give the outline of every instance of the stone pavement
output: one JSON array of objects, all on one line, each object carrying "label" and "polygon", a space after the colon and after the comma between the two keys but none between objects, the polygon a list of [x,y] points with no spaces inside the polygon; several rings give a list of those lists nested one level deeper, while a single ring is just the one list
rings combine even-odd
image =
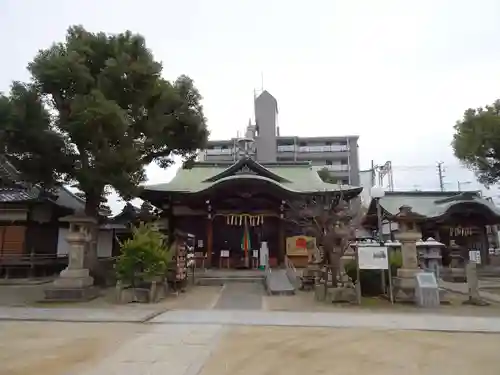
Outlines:
[{"label": "stone pavement", "polygon": [[375,313],[355,311],[341,312],[295,312],[252,310],[231,310],[227,309],[213,310],[174,310],[163,312],[153,310],[130,307],[104,308],[40,308],[0,307],[0,320],[10,321],[101,322],[134,323],[161,324],[198,324],[268,326],[328,327],[337,328],[356,328],[441,331],[464,332],[489,332],[500,333],[500,318],[492,317],[452,316],[427,312],[417,313],[393,313],[379,312]]},{"label": "stone pavement", "polygon": [[0,307],[0,320],[49,321],[74,322],[122,322],[139,323],[150,319],[161,312],[156,308],[142,308],[143,306],[134,307],[132,306],[121,306],[102,308],[65,308],[57,307],[45,308],[23,307]]},{"label": "stone pavement", "polygon": [[224,328],[219,325],[172,325],[156,325],[153,330],[139,336],[121,347],[109,357],[95,365],[92,369],[81,372],[77,375],[184,375],[197,375],[201,370],[205,362],[218,343],[218,338]]},{"label": "stone pavement", "polygon": [[229,283],[224,285],[221,293],[213,309],[230,310],[260,310],[262,306],[262,299],[265,293],[264,286],[260,283]]},{"label": "stone pavement", "polygon": [[417,330],[463,332],[487,332],[500,333],[500,318],[492,317],[475,317],[438,315],[429,313],[413,314],[346,312],[331,312],[325,313],[303,312],[290,312],[268,311],[219,310],[191,311],[176,310],[163,313],[148,321],[151,323],[198,324],[234,325],[263,326],[287,326],[310,327],[353,328],[362,328],[392,330]]},{"label": "stone pavement", "polygon": [[[440,286],[444,289],[452,292],[461,294],[466,295],[468,294],[468,283],[453,283],[440,280]],[[479,293],[481,297],[490,302],[496,303],[500,303],[500,295],[498,294],[489,292],[485,290],[479,289]]]}]

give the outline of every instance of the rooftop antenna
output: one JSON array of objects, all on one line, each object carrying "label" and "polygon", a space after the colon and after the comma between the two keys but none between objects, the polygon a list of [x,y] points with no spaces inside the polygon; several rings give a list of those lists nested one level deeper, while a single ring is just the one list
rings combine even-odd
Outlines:
[{"label": "rooftop antenna", "polygon": [[264,75],[262,71],[261,72],[261,92],[265,91],[264,90]]}]

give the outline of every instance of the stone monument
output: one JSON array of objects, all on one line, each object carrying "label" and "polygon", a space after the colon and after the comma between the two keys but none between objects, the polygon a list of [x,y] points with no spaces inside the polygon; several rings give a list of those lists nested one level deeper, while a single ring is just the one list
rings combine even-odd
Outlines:
[{"label": "stone monument", "polygon": [[479,283],[477,271],[477,260],[471,259],[469,255],[469,259],[466,265],[466,274],[468,290],[468,300],[464,301],[464,304],[480,306],[486,306],[490,304],[488,302],[481,298],[479,290]]},{"label": "stone monument", "polygon": [[419,215],[414,213],[410,206],[404,205],[398,209],[401,211],[395,216],[399,227],[398,233],[394,237],[401,243],[402,263],[402,267],[397,270],[397,276],[394,280],[394,295],[395,299],[404,302],[415,302],[416,274],[422,271],[418,266],[417,241],[421,238],[421,234],[417,227],[417,223],[420,219]]},{"label": "stone monument", "polygon": [[57,301],[86,301],[97,297],[97,290],[94,286],[94,281],[84,264],[85,260],[85,252],[87,247],[91,240],[90,225],[98,225],[96,220],[81,213],[77,213],[73,215],[59,219],[69,223],[69,230],[66,239],[68,243],[68,266],[60,274],[50,287],[45,290],[45,296],[46,300]]}]

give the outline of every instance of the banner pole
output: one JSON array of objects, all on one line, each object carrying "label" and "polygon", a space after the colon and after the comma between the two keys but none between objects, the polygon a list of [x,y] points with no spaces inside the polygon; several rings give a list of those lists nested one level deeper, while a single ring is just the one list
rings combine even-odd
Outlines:
[{"label": "banner pole", "polygon": [[358,246],[356,246],[355,256],[356,260],[356,273],[357,277],[356,284],[356,289],[357,301],[360,306],[361,304],[361,285],[360,274],[359,261]]},{"label": "banner pole", "polygon": [[387,249],[388,259],[388,269],[389,287],[389,295],[391,304],[394,304],[393,288],[392,281],[392,275],[390,257],[391,254],[390,249],[392,248],[388,247]]}]

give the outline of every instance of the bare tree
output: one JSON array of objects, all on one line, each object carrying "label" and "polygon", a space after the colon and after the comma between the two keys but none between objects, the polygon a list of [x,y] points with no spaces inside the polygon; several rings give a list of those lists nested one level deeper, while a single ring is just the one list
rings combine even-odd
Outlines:
[{"label": "bare tree", "polygon": [[341,259],[348,249],[355,238],[355,231],[360,222],[360,218],[358,214],[352,210],[342,195],[329,193],[320,195],[313,198],[308,198],[297,200],[287,202],[286,219],[299,227],[303,234],[315,238],[318,248],[323,249],[323,255],[320,263],[323,267],[324,272],[323,275],[325,287],[325,294],[328,287],[328,274],[331,273],[332,277],[333,287],[337,287],[337,278],[340,272]]}]

